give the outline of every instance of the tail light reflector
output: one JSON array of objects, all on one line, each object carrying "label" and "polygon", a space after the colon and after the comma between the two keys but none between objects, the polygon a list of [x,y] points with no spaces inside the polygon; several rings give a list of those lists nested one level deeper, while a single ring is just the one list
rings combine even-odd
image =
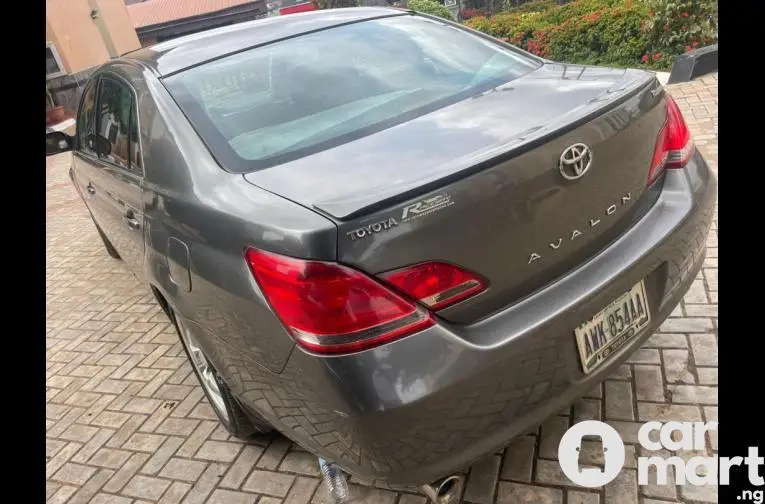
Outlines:
[{"label": "tail light reflector", "polygon": [[435,324],[431,313],[360,272],[335,263],[302,260],[248,248],[245,254],[246,262],[271,307],[298,344],[312,351],[325,354],[348,353],[367,349],[422,330]]},{"label": "tail light reflector", "polygon": [[380,275],[380,277],[400,291],[416,300],[434,311],[441,309],[473,296],[486,289],[488,284],[484,279],[472,273],[451,264],[440,262],[430,262],[419,264]]},{"label": "tail light reflector", "polygon": [[683,168],[693,154],[695,146],[689,129],[676,102],[669,96],[667,96],[667,118],[657,138],[647,184],[649,185],[655,181],[665,169]]}]

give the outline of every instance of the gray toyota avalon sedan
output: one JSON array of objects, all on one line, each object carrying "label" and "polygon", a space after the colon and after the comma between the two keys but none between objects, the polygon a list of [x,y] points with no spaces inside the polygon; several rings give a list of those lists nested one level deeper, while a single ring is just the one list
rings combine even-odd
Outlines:
[{"label": "gray toyota avalon sedan", "polygon": [[75,137],[48,133],[48,153],[73,150],[72,178],[111,256],[120,260],[151,290],[175,326],[212,407],[232,434],[242,437],[273,429],[352,474],[397,485],[421,485],[453,474],[525,433],[596,386],[645,341],[678,304],[701,267],[716,198],[716,181],[695,146],[679,109],[650,72],[554,63],[443,19],[389,8],[359,8],[310,12],[243,23],[165,42],[113,60],[95,72],[83,90]]}]

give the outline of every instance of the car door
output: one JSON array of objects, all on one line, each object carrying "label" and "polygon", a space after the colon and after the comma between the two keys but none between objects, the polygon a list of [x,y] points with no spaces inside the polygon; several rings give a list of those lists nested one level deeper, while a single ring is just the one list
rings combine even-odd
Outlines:
[{"label": "car door", "polygon": [[130,270],[142,280],[145,276],[143,269],[144,261],[144,245],[142,191],[143,165],[140,145],[135,93],[126,80],[116,75],[106,73],[101,75],[95,84],[85,91],[80,112],[83,122],[78,127],[78,147],[75,154],[75,176],[84,199],[94,219]]}]

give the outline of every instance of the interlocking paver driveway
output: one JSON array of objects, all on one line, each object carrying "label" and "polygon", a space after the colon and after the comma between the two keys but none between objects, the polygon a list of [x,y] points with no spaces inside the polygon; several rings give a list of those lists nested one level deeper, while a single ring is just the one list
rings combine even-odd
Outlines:
[{"label": "interlocking paver driveway", "polygon": [[[329,501],[319,478],[315,459],[278,435],[258,438],[248,445],[227,436],[204,398],[171,325],[146,288],[106,254],[86,210],[67,177],[68,154],[47,160],[47,393],[46,424],[47,494],[49,503],[125,504],[151,502],[171,503],[292,504]],[[636,428],[645,420],[714,420],[717,416],[717,224],[715,220],[704,267],[681,306],[639,352],[613,376],[576,405],[545,422],[536,434],[517,439],[506,451],[476,464],[471,470],[465,498],[475,503],[620,504],[698,501],[717,502],[716,488],[660,485],[637,488],[634,457],[637,450]],[[627,469],[601,492],[575,488],[562,474],[556,460],[558,439],[570,424],[581,419],[606,419],[627,441]],[[700,147],[717,172],[717,75],[670,87],[682,109]],[[424,497],[358,484],[352,488],[359,500],[376,504],[423,504]],[[716,435],[708,440],[710,450],[716,450]]]}]

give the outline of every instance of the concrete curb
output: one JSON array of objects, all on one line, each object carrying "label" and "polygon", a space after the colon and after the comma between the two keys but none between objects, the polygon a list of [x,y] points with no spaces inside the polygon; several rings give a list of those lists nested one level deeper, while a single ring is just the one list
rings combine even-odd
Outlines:
[{"label": "concrete curb", "polygon": [[718,71],[718,45],[717,44],[693,50],[684,54],[677,56],[671,70],[668,83],[671,84],[690,81],[704,75]]}]

